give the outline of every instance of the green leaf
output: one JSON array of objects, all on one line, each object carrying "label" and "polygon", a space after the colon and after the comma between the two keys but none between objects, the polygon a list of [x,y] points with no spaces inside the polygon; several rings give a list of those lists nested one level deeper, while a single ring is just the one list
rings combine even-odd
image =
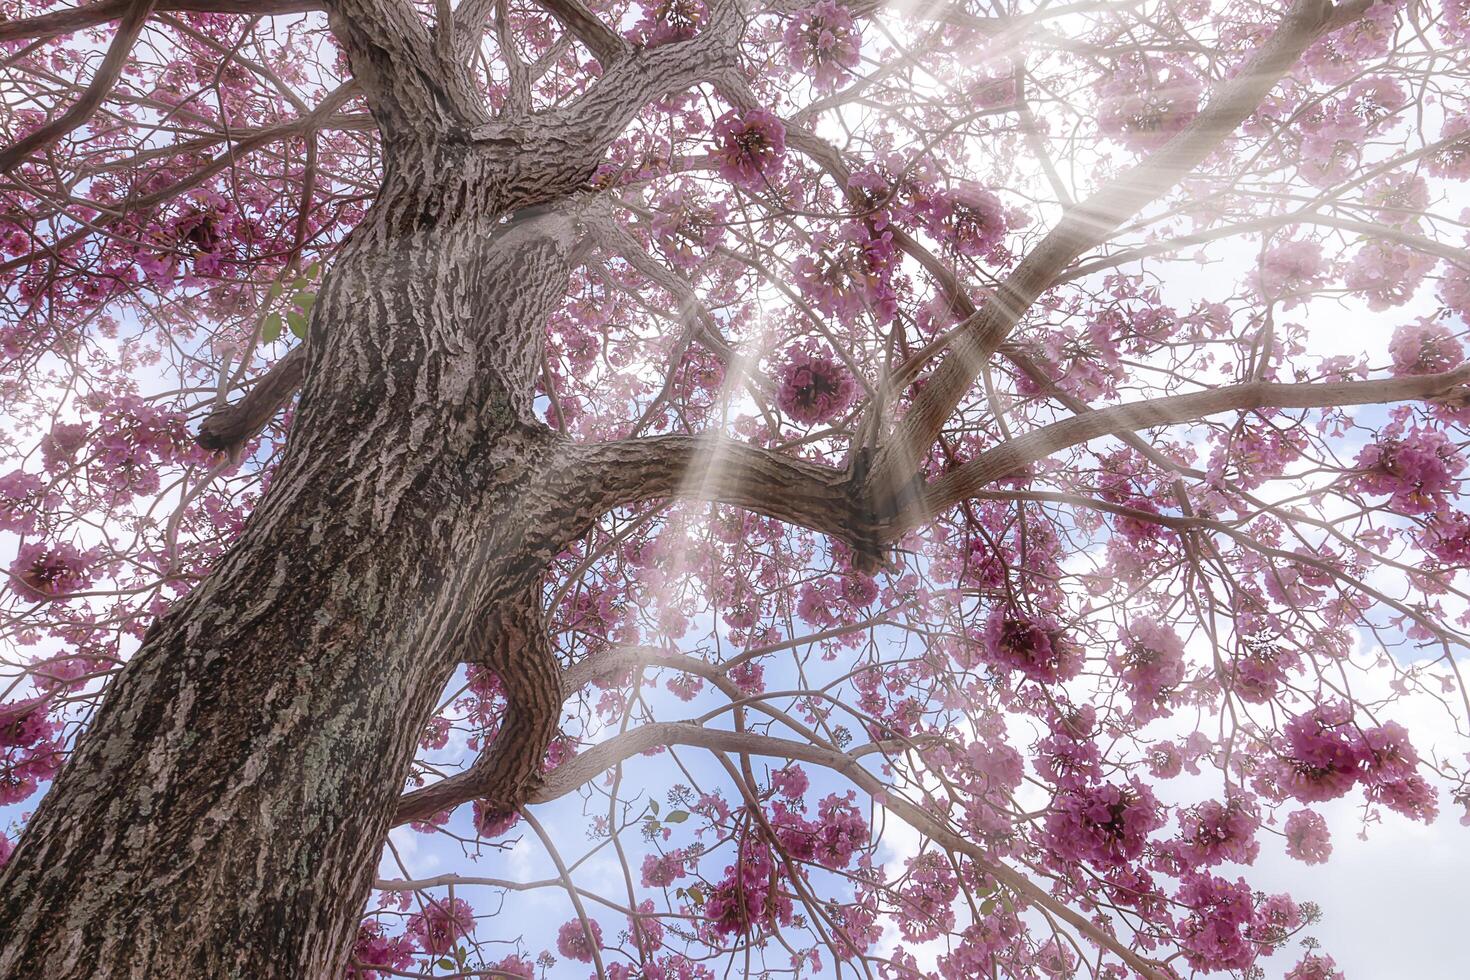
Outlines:
[{"label": "green leaf", "polygon": [[688,894],[692,902],[696,906],[701,906],[705,903],[701,887],[696,886],[688,889]]},{"label": "green leaf", "polygon": [[669,823],[681,823],[687,820],[690,816],[689,812],[682,810],[675,810],[668,813],[664,819]]},{"label": "green leaf", "polygon": [[660,809],[660,805],[657,800],[651,800],[649,802],[649,809],[656,817],[659,813]]},{"label": "green leaf", "polygon": [[297,278],[296,278],[292,284],[292,288],[299,291],[304,289],[311,284],[310,282],[306,277],[302,276]]},{"label": "green leaf", "polygon": [[295,296],[293,301],[296,306],[304,312],[308,311],[312,306],[316,299],[315,293],[303,291],[299,293]]},{"label": "green leaf", "polygon": [[275,280],[269,285],[268,294],[271,299],[275,299],[280,297],[284,291],[284,284],[279,280]]},{"label": "green leaf", "polygon": [[271,313],[263,320],[261,335],[262,342],[267,343],[275,342],[280,337],[282,330],[282,319],[279,313]]},{"label": "green leaf", "polygon": [[291,332],[297,337],[303,339],[306,337],[308,322],[305,316],[300,313],[293,311],[289,311],[286,316]]},{"label": "green leaf", "polygon": [[320,266],[319,262],[313,261],[307,268],[303,274],[307,279],[314,279],[320,274]]},{"label": "green leaf", "polygon": [[439,960],[437,964],[440,968],[448,970],[454,969],[457,965],[455,961],[447,957],[444,957]]}]

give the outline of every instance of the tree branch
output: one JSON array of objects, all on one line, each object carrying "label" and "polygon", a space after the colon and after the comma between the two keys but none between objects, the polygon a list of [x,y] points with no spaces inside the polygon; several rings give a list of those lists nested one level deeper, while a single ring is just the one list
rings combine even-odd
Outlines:
[{"label": "tree branch", "polygon": [[548,11],[588,48],[606,70],[629,54],[633,50],[626,40],[598,17],[579,0],[534,0],[537,4]]},{"label": "tree branch", "polygon": [[572,792],[611,767],[638,754],[660,746],[685,745],[714,751],[768,756],[819,765],[845,776],[892,814],[949,850],[966,855],[1028,902],[1042,907],[1115,955],[1148,980],[1163,980],[1164,972],[1111,935],[1040,888],[1022,874],[996,861],[984,848],[950,829],[948,825],[894,792],[860,764],[861,756],[884,751],[883,744],[870,744],[845,753],[813,744],[753,733],[714,729],[689,722],[651,723],[600,743],[551,772],[528,803],[546,803]]},{"label": "tree branch", "polygon": [[211,413],[201,424],[196,441],[206,449],[234,454],[262,430],[299,389],[305,374],[306,354],[304,345],[298,345],[277,361],[256,381],[244,397]]},{"label": "tree branch", "polygon": [[1370,0],[1356,0],[1339,8],[1324,0],[1297,0],[1274,34],[1239,74],[1222,84],[1196,118],[1167,144],[1071,209],[973,315],[954,334],[948,357],[930,376],[874,462],[875,489],[883,493],[905,484],[988,360],[1031,305],[1083,251],[1101,244],[1124,220],[1168,190],[1208,156],[1256,107],[1315,39],[1367,9]]},{"label": "tree branch", "polygon": [[[121,18],[136,0],[102,0],[97,2],[0,24],[0,43],[21,40],[43,40],[65,35]],[[153,5],[156,12],[224,13],[264,17],[298,13],[323,9],[320,0],[159,0]]]},{"label": "tree branch", "polygon": [[567,465],[577,475],[570,483],[585,488],[583,499],[576,502],[584,513],[599,515],[620,507],[662,498],[709,500],[730,504],[850,542],[865,542],[869,537],[869,527],[856,508],[843,472],[783,455],[711,433],[702,435],[665,435],[576,447]]},{"label": "tree branch", "polygon": [[1107,435],[1120,435],[1148,427],[1192,422],[1220,412],[1271,409],[1325,408],[1463,396],[1470,381],[1470,364],[1442,373],[1370,381],[1299,384],[1255,382],[1109,407],[1066,419],[1025,434],[989,450],[931,483],[924,494],[922,512],[905,514],[899,524],[909,526],[943,511],[987,486],[1061,450]]},{"label": "tree branch", "polygon": [[117,81],[136,41],[142,32],[155,6],[155,0],[130,0],[124,7],[117,30],[100,66],[80,97],[60,116],[0,151],[0,174],[7,174],[35,150],[49,145],[80,127],[87,122]]},{"label": "tree branch", "polygon": [[393,825],[422,820],[473,799],[484,799],[493,811],[514,812],[540,784],[540,769],[547,750],[558,729],[564,697],[559,665],[553,653],[542,615],[539,585],[517,602],[489,614],[475,627],[474,636],[484,645],[467,660],[494,670],[506,694],[508,707],[494,742],[483,750],[467,770],[402,796],[393,819]]},{"label": "tree branch", "polygon": [[407,0],[324,0],[333,33],[347,52],[354,76],[362,85],[387,143],[446,132],[467,132],[488,121],[483,98],[472,90],[468,72],[436,48],[422,17]]}]

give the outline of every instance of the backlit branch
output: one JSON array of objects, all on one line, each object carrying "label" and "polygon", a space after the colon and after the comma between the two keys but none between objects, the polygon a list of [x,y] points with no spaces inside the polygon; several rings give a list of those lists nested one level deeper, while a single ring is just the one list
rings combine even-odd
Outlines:
[{"label": "backlit branch", "polygon": [[1223,84],[1191,123],[1163,147],[1074,207],[956,333],[947,356],[930,377],[880,452],[875,468],[875,486],[882,492],[905,483],[989,360],[1032,304],[1081,253],[1102,243],[1122,222],[1168,190],[1199,164],[1246,119],[1318,36],[1366,10],[1370,3],[1362,0],[1336,8],[1319,0],[1299,0],[1244,70]]},{"label": "backlit branch", "polygon": [[1119,405],[1068,418],[1003,443],[930,483],[924,496],[924,514],[908,514],[905,521],[921,520],[946,509],[991,484],[1057,452],[1106,435],[1118,435],[1151,427],[1195,421],[1225,411],[1327,408],[1462,396],[1466,385],[1470,383],[1470,365],[1438,374],[1378,380],[1302,384],[1255,382]]}]

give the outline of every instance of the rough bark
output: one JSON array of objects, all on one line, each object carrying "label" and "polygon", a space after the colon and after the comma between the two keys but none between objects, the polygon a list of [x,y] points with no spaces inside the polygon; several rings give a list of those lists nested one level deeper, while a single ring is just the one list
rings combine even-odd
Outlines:
[{"label": "rough bark", "polygon": [[119,676],[0,877],[0,977],[339,977],[424,722],[460,656],[487,643],[497,608],[532,589],[550,556],[592,517],[569,512],[551,466],[561,456],[550,432],[529,423],[531,380],[547,310],[564,294],[574,223],[554,213],[509,220],[462,144],[394,154],[376,207],[346,245],[325,283],[313,323],[306,384],[284,459],[269,492],[237,544],[206,583],[170,612]]}]

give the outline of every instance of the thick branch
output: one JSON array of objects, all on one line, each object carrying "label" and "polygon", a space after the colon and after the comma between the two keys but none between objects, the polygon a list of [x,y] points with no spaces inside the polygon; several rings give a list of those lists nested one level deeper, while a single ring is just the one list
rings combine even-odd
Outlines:
[{"label": "thick branch", "polygon": [[537,4],[552,14],[591,51],[605,69],[610,67],[631,52],[631,47],[625,39],[605,23],[579,0],[536,0]]},{"label": "thick branch", "polygon": [[88,121],[115,84],[133,48],[155,6],[155,0],[131,0],[124,7],[118,28],[98,70],[80,97],[61,115],[0,152],[0,174],[7,174],[24,160],[31,152],[49,145],[80,127]]},{"label": "thick branch", "polygon": [[297,346],[276,362],[254,384],[244,397],[215,411],[204,420],[196,437],[197,442],[206,449],[233,454],[259,433],[294,395],[304,379],[306,355],[304,346]]},{"label": "thick branch", "polygon": [[879,493],[900,485],[911,475],[990,357],[998,349],[1023,314],[1084,250],[1100,245],[1125,220],[1172,187],[1202,161],[1247,118],[1317,36],[1367,9],[1368,0],[1356,0],[1337,9],[1322,0],[1298,0],[1269,41],[1239,74],[1222,84],[1193,122],[1166,145],[1074,207],[956,333],[947,359],[934,371],[883,449],[874,468]]},{"label": "thick branch", "polygon": [[[121,18],[136,0],[102,0],[93,3],[0,24],[0,43],[21,40],[42,40],[69,34]],[[156,12],[191,12],[236,14],[262,17],[298,13],[321,9],[320,0],[159,0],[153,5]]]},{"label": "thick branch", "polygon": [[577,502],[585,512],[600,514],[624,506],[662,498],[709,500],[730,504],[848,541],[864,541],[868,529],[853,504],[843,472],[800,460],[713,434],[697,436],[667,435],[578,447],[568,465],[580,472],[587,499]]},{"label": "thick branch", "polygon": [[1470,379],[1470,364],[1444,373],[1370,381],[1291,384],[1256,382],[1120,405],[1069,418],[1020,436],[994,448],[931,483],[925,492],[923,513],[905,514],[905,523],[918,521],[940,512],[991,484],[1059,451],[1105,435],[1120,435],[1149,427],[1192,422],[1225,411],[1325,408],[1443,398],[1462,394]]},{"label": "thick branch", "polygon": [[471,89],[469,73],[435,47],[422,17],[407,0],[326,0],[332,30],[347,52],[355,79],[360,82],[389,145],[396,140],[468,131],[488,121],[482,98]]},{"label": "thick branch", "polygon": [[473,799],[484,799],[493,811],[514,812],[540,784],[540,768],[547,749],[557,730],[564,698],[559,665],[553,654],[541,611],[539,588],[508,609],[496,610],[477,624],[475,639],[484,646],[470,659],[495,671],[507,696],[508,707],[495,739],[465,771],[403,796],[393,818],[394,825],[425,819]]}]

